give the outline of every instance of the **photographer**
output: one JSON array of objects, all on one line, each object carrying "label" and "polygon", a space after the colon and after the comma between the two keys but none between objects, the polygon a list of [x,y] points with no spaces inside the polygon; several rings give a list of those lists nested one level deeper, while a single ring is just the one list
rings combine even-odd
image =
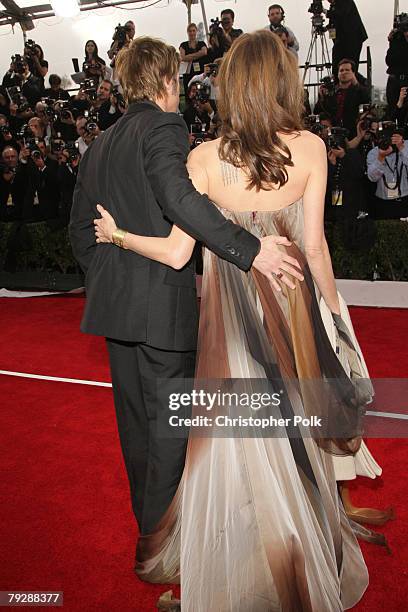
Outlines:
[{"label": "photographer", "polygon": [[17,150],[12,146],[6,146],[2,152],[0,162],[0,220],[4,222],[17,220],[21,219],[24,200],[27,186],[26,169],[23,165],[19,164],[19,158]]},{"label": "photographer", "polygon": [[391,113],[395,108],[400,96],[401,88],[408,87],[408,15],[404,13],[396,17],[395,21],[394,28],[389,35],[389,48],[386,55],[387,73],[389,75],[387,83],[387,100]]},{"label": "photographer", "polygon": [[213,62],[215,63],[205,64],[204,69],[204,73],[196,76],[192,78],[188,85],[189,88],[193,83],[197,83],[209,88],[209,99],[212,107],[216,112],[216,102],[218,94],[218,86],[217,84],[219,67],[223,59],[219,58]]},{"label": "photographer", "polygon": [[59,212],[58,216],[62,226],[65,227],[69,224],[70,214],[73,201],[73,195],[77,178],[80,159],[80,154],[77,148],[73,142],[72,144],[66,144],[62,151],[58,171],[58,181],[60,193],[60,197]]},{"label": "photographer", "polygon": [[114,88],[111,81],[104,79],[100,84],[97,91],[97,99],[93,101],[90,111],[98,113],[98,126],[101,131],[104,131],[114,124],[124,113],[126,109],[125,102],[122,96],[116,88]]},{"label": "photographer", "polygon": [[196,24],[192,23],[187,28],[188,40],[182,43],[179,48],[180,56],[182,62],[189,62],[190,66],[189,68],[183,76],[184,89],[187,97],[188,84],[192,77],[203,72],[208,49],[204,41],[198,41],[197,36],[197,28]]},{"label": "photographer", "polygon": [[29,40],[25,43],[24,52],[24,56],[26,60],[29,67],[30,72],[36,77],[40,80],[43,89],[44,87],[44,81],[45,77],[48,72],[48,62],[44,58],[44,54],[42,49],[40,45],[36,44],[33,40]]},{"label": "photographer", "polygon": [[378,145],[367,154],[368,179],[377,185],[372,205],[372,214],[375,219],[395,219],[408,217],[408,142],[403,139],[395,124],[389,123],[380,124]]},{"label": "photographer", "polygon": [[334,43],[332,54],[332,70],[333,74],[337,73],[340,61],[344,58],[350,58],[355,64],[355,72],[357,72],[363,43],[367,40],[368,36],[354,0],[328,0],[331,6],[328,12],[328,16],[330,20],[330,34],[333,39]]},{"label": "photographer", "polygon": [[347,58],[339,61],[338,76],[338,85],[336,86],[329,76],[320,88],[318,101],[314,109],[314,113],[318,114],[322,112],[329,114],[332,120],[333,124],[343,127],[348,130],[352,139],[356,134],[356,126],[360,105],[369,103],[370,99],[370,94],[369,90],[358,83],[356,76],[356,64],[351,60]]},{"label": "photographer", "polygon": [[135,35],[135,25],[133,21],[127,21],[124,26],[118,25],[115,29],[113,37],[113,41],[109,50],[107,54],[111,62],[111,66],[113,69],[115,62],[115,58],[118,53],[123,47],[127,47],[133,39]]},{"label": "photographer", "polygon": [[[52,116],[53,120],[52,131],[54,137],[59,134],[60,138],[65,142],[73,141],[77,138],[75,116],[77,111],[75,109],[71,100],[56,100],[54,106],[54,112]],[[48,112],[51,113],[51,107]]]},{"label": "photographer", "polygon": [[[200,97],[200,95],[197,82],[193,82],[188,89],[186,109],[182,115],[191,136],[192,128],[198,124],[200,124],[205,128],[201,131],[207,132],[210,128],[211,120],[214,116],[215,113],[207,97]],[[191,143],[191,137],[190,139],[190,145]]]},{"label": "photographer", "polygon": [[19,147],[8,121],[8,118],[4,115],[0,114],[0,153],[7,147],[12,147],[19,151]]},{"label": "photographer", "polygon": [[235,18],[235,14],[233,10],[229,9],[225,9],[221,11],[221,23],[224,34],[227,41],[230,47],[235,39],[239,37],[243,33],[243,29],[237,29],[233,27]]},{"label": "photographer", "polygon": [[264,28],[269,30],[273,33],[278,33],[282,31],[282,27],[284,27],[287,33],[287,48],[294,53],[296,57],[298,56],[299,44],[292,30],[284,24],[285,15],[283,7],[278,4],[274,4],[269,7],[268,11],[269,25]]},{"label": "photographer", "polygon": [[24,205],[24,218],[39,220],[55,219],[58,215],[58,205],[60,198],[60,191],[58,181],[58,163],[47,155],[47,148],[44,140],[37,140],[28,142],[26,147],[29,151],[29,157],[27,161],[27,179],[28,185]]},{"label": "photographer", "polygon": [[98,63],[102,66],[106,66],[106,62],[99,56],[98,48],[96,42],[93,40],[88,40],[85,45],[85,56],[84,61],[82,67],[82,71],[86,73],[86,66],[93,60]]},{"label": "photographer", "polygon": [[70,94],[60,86],[62,82],[60,77],[54,73],[49,76],[49,83],[50,87],[44,90],[44,97],[46,97],[55,100],[70,100],[71,98]]},{"label": "photographer", "polygon": [[408,139],[408,87],[401,87],[400,93],[398,101],[396,106],[394,110],[390,112],[390,118],[398,122],[399,127],[404,130],[404,137]]},{"label": "photographer", "polygon": [[100,134],[100,130],[96,122],[93,121],[86,117],[82,116],[77,118],[76,123],[76,129],[78,137],[75,143],[81,156],[82,157],[93,140]]},{"label": "photographer", "polygon": [[7,88],[17,87],[21,87],[21,95],[25,97],[31,108],[34,108],[36,103],[39,101],[44,92],[43,82],[37,77],[31,73],[27,62],[25,58],[19,55],[15,55],[12,59],[10,70],[6,74],[3,79],[3,86]]},{"label": "photographer", "polygon": [[217,60],[222,58],[224,54],[228,52],[230,45],[226,37],[223,29],[220,25],[220,23],[217,18],[216,20],[212,20],[213,22],[210,27],[209,42],[209,46],[206,59],[209,63],[213,63]]}]

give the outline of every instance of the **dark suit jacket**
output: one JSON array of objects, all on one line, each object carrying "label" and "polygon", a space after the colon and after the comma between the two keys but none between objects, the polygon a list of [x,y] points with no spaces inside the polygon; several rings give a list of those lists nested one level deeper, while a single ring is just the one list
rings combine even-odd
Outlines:
[{"label": "dark suit jacket", "polygon": [[336,41],[339,44],[346,43],[347,47],[351,44],[362,44],[368,37],[367,33],[357,7],[354,0],[336,0],[331,9],[332,19],[336,29]]},{"label": "dark suit jacket", "polygon": [[141,342],[166,350],[192,350],[196,349],[197,317],[194,266],[193,261],[179,271],[110,244],[95,244],[93,219],[98,216],[95,205],[100,202],[113,214],[118,226],[133,233],[164,237],[169,234],[173,221],[220,256],[247,271],[260,248],[259,239],[226,219],[208,199],[196,191],[188,177],[185,164],[189,149],[186,125],[181,117],[173,113],[165,113],[151,101],[131,104],[125,115],[113,126],[96,139],[86,152],[81,161],[71,214],[70,235],[74,254],[86,273],[87,302],[81,327],[82,331],[121,340]]},{"label": "dark suit jacket", "polygon": [[[357,127],[357,120],[359,116],[359,106],[370,102],[370,93],[368,89],[360,85],[350,86],[346,91],[341,126],[349,130],[348,138],[351,139],[356,135]],[[324,112],[329,114],[334,125],[337,125],[336,117],[337,113],[337,95],[320,97],[314,108],[314,113],[317,114]]]}]

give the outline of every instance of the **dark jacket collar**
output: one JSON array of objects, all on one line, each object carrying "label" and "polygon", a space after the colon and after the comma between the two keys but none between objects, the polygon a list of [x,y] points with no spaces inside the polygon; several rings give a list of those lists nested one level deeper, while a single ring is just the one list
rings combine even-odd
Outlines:
[{"label": "dark jacket collar", "polygon": [[139,112],[147,108],[152,107],[156,109],[161,112],[163,112],[161,108],[153,101],[146,99],[145,100],[134,102],[129,105],[127,111],[128,114],[132,114],[138,112]]}]

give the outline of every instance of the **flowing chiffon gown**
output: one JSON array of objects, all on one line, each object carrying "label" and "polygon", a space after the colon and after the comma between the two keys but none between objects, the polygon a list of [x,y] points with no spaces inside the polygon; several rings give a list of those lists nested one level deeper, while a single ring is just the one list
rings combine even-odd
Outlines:
[{"label": "flowing chiffon gown", "polygon": [[[358,543],[338,495],[332,455],[350,456],[357,450],[332,440],[319,440],[306,436],[294,442],[288,438],[246,437],[242,435],[231,438],[190,436],[184,473],[173,502],[153,533],[139,539],[136,570],[141,579],[152,582],[169,583],[181,581],[181,611],[187,612],[338,612],[352,607],[361,599],[368,585],[368,572]],[[286,250],[301,263],[305,279],[292,290],[283,286],[282,292],[273,291],[264,277],[255,271],[245,272],[205,250],[196,382],[206,379],[250,379],[280,377],[285,380],[293,413],[307,415],[335,411],[347,418],[347,411],[334,402],[319,406],[299,381],[325,378],[348,383],[348,396],[357,411],[371,400],[372,388],[364,373],[354,337],[342,318],[336,327],[336,349],[332,346],[323,323],[319,306],[320,296],[311,276],[304,253],[302,199],[278,211],[238,212],[220,209],[225,216],[258,236],[274,235],[287,236],[292,243]]]}]

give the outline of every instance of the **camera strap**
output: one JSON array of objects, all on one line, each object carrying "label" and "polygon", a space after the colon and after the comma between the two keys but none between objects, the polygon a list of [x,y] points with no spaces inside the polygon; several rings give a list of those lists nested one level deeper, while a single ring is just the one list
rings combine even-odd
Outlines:
[{"label": "camera strap", "polygon": [[[389,196],[397,192],[398,196],[396,197],[401,197],[401,185],[402,175],[404,164],[401,164],[401,167],[399,167],[399,154],[398,150],[395,154],[395,165],[393,170],[387,159],[384,160],[386,165],[396,178],[396,182],[394,186],[390,186],[385,178],[383,174],[383,181],[385,186],[388,191]],[[390,199],[394,199],[391,196]]]}]

